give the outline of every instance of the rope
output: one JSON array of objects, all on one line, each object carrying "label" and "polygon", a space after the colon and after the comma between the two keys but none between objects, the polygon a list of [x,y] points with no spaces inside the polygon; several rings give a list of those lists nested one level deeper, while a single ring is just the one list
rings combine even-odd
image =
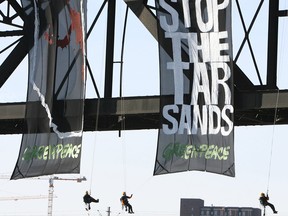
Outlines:
[{"label": "rope", "polygon": [[[124,101],[122,93],[123,89],[123,68],[124,50],[125,40],[127,23],[128,13],[128,6],[126,6],[125,16],[123,29],[121,53],[120,68],[120,87],[119,92],[121,100],[121,116],[119,116],[118,122],[120,122],[121,126],[119,130],[119,137],[121,137],[121,131],[124,130],[125,130],[125,115],[122,113],[126,113],[124,111]],[[126,157],[126,148],[125,141],[126,140],[122,139],[122,149],[123,167],[123,175],[124,187],[124,191],[126,191],[127,174]]]},{"label": "rope", "polygon": [[100,101],[98,97],[97,110],[96,115],[95,130],[94,142],[93,149],[92,162],[92,166],[90,176],[90,187],[89,185],[90,195],[91,193],[92,184],[93,180],[94,166],[94,164],[95,155],[97,140],[97,134],[96,132],[98,128],[99,117]]},{"label": "rope", "polygon": [[266,195],[268,196],[270,180],[271,176],[271,172],[272,158],[273,153],[274,139],[275,129],[277,114],[278,107],[279,95],[279,88],[278,90],[276,100],[274,116],[274,120],[273,124],[272,135],[271,145],[270,154],[270,158],[268,172],[267,190],[267,194]]},{"label": "rope", "polygon": [[90,175],[90,179],[91,179],[89,188],[90,190],[90,194],[91,192],[92,184],[93,180],[94,166],[95,155],[97,140],[97,135],[96,131],[98,131],[99,119],[100,102],[101,100],[100,101],[100,96],[96,88],[95,89],[98,101],[97,104],[96,116],[95,123],[95,127],[94,132],[95,130],[94,142],[93,149],[92,162],[92,166]]},{"label": "rope", "polygon": [[123,186],[123,191],[126,191],[127,187],[126,183],[127,181],[127,169],[126,154],[126,148],[125,141],[122,140],[122,156],[123,164],[122,162],[123,166],[123,183],[124,181]]},{"label": "rope", "polygon": [[[92,81],[95,91],[96,96],[98,100],[97,105],[96,115],[95,122],[95,127],[94,131],[95,131],[93,150],[92,160],[92,164],[90,176],[90,185],[89,187],[90,193],[91,195],[92,182],[95,182],[93,181],[94,165],[95,155],[97,143],[97,133],[99,124],[99,120],[100,102],[101,101],[100,99],[101,97],[98,91],[96,83],[91,70],[89,63],[85,64],[88,66],[89,73],[91,77]],[[104,58],[103,61],[101,65],[102,69],[100,70],[103,71],[104,67]],[[105,56],[104,53],[105,53],[105,49],[106,48],[102,47],[103,56]],[[102,4],[102,8],[105,3],[108,1],[104,1],[103,5]],[[99,80],[103,80],[101,76]],[[102,40],[104,41],[105,40],[105,36]],[[97,16],[99,16],[98,13]],[[100,84],[102,85],[101,82]],[[102,12],[102,9],[101,10]],[[88,63],[88,60],[87,61]]]},{"label": "rope", "polygon": [[120,68],[120,87],[119,92],[121,100],[121,111],[122,111],[121,116],[119,120],[121,124],[121,128],[119,131],[119,138],[121,135],[121,129],[126,129],[125,128],[125,117],[122,113],[124,113],[124,108],[123,91],[123,65],[124,53],[125,41],[126,31],[128,15],[128,6],[126,6],[126,9],[124,22],[123,31],[121,47],[121,51]]},{"label": "rope", "polygon": [[[274,140],[275,124],[276,124],[277,113],[279,98],[279,89],[278,89],[276,102],[275,109],[274,118],[272,136],[270,156],[269,169],[268,175],[267,190],[267,197],[268,195],[270,182],[271,172],[272,156],[273,152]],[[281,37],[281,41],[283,45],[284,38],[283,40],[285,34],[286,36],[287,28],[284,27],[284,23],[282,23],[282,27],[284,30],[282,32]],[[280,55],[280,59],[279,61],[280,69],[282,64],[283,66],[283,56],[285,55]],[[286,48],[282,45],[281,47],[280,45],[280,53],[283,53]],[[265,207],[264,209],[264,216],[265,214]],[[285,1],[285,5],[287,6],[287,4]]]}]

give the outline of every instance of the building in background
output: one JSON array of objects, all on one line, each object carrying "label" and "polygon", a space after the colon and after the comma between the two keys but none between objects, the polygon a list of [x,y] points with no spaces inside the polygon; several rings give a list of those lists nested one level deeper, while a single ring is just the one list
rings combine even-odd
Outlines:
[{"label": "building in background", "polygon": [[261,209],[257,208],[245,207],[233,207],[213,206],[204,206],[204,200],[200,199],[183,199],[182,197],[180,205],[180,216],[261,216]]}]

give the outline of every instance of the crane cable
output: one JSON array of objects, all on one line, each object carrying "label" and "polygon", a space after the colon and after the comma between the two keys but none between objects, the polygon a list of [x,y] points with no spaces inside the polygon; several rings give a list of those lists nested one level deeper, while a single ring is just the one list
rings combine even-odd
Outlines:
[{"label": "crane cable", "polygon": [[275,105],[274,118],[273,123],[272,136],[271,141],[270,158],[268,172],[267,189],[267,196],[268,196],[270,181],[271,176],[271,172],[272,158],[273,154],[274,140],[275,128],[277,117],[278,106],[279,96],[279,88],[277,91],[276,103]]}]

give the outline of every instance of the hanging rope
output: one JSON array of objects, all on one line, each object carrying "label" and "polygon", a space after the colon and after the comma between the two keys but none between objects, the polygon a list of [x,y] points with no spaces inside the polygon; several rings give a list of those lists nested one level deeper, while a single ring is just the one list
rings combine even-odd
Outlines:
[{"label": "hanging rope", "polygon": [[92,164],[90,176],[90,187],[89,185],[90,195],[91,193],[92,184],[93,180],[94,166],[94,164],[95,155],[97,140],[97,136],[96,132],[98,129],[99,114],[100,104],[100,98],[98,98],[97,109],[96,114],[95,127],[95,131],[93,150],[92,160]]},{"label": "hanging rope", "polygon": [[120,68],[120,87],[119,91],[121,102],[121,112],[122,112],[120,117],[119,120],[121,124],[121,127],[119,131],[119,138],[121,135],[121,130],[124,129],[125,129],[125,117],[123,113],[124,113],[124,108],[123,91],[123,69],[124,51],[125,44],[126,30],[127,26],[128,12],[128,6],[126,6],[125,18],[124,20],[123,33],[122,38],[121,51]]},{"label": "hanging rope", "polygon": [[[94,80],[93,74],[87,58],[86,61],[87,68],[89,72],[95,91],[96,95],[98,100],[97,101],[96,115],[95,120],[95,125],[94,129],[95,133],[93,145],[92,165],[91,169],[90,178],[90,187],[89,185],[90,195],[91,193],[92,184],[93,180],[94,166],[95,155],[97,143],[97,134],[96,132],[98,131],[99,119],[100,105],[101,97],[98,90],[95,79]],[[104,69],[104,62],[103,60],[101,68],[102,67],[101,71],[105,70]],[[105,51],[104,46],[102,51],[103,55],[101,56],[105,56]],[[103,42],[105,39],[106,38],[103,38]],[[106,1],[105,1],[102,6],[103,6]],[[101,77],[100,80],[103,80]],[[97,16],[99,16],[98,14]]]},{"label": "hanging rope", "polygon": [[[279,90],[278,88],[277,94],[275,108],[274,117],[272,133],[271,147],[270,152],[270,158],[268,172],[267,190],[267,194],[266,195],[268,196],[270,182],[271,172],[272,159],[273,153],[274,140],[275,128],[277,117],[278,104],[279,98]],[[264,211],[265,213],[265,210]]]},{"label": "hanging rope", "polygon": [[[121,137],[121,131],[124,130],[125,130],[125,114],[124,101],[122,93],[123,89],[123,64],[124,54],[125,40],[127,23],[128,13],[128,6],[126,6],[125,16],[123,29],[122,42],[121,52],[120,69],[120,88],[119,90],[121,102],[121,114],[119,117],[118,122],[120,122],[121,126],[119,130],[119,137]],[[125,139],[124,141],[122,137],[122,149],[123,167],[123,175],[124,187],[124,191],[126,191],[127,174],[126,159],[126,150]]]},{"label": "hanging rope", "polygon": [[[274,138],[275,127],[277,115],[278,104],[279,100],[279,89],[278,89],[276,101],[274,117],[273,129],[272,140],[270,156],[269,169],[268,177],[267,188],[267,195],[268,195],[270,180],[271,172],[272,156],[273,152]],[[286,35],[287,30],[288,29],[284,27],[284,23],[282,23],[282,28],[283,30],[281,36],[281,43],[283,44],[284,39]],[[279,64],[279,68],[282,68],[285,61],[284,62],[283,57],[285,57],[285,55],[280,55]],[[284,53],[284,51],[288,48],[282,45],[281,47],[280,45],[280,53]],[[285,2],[285,6],[287,6],[287,2]]]}]

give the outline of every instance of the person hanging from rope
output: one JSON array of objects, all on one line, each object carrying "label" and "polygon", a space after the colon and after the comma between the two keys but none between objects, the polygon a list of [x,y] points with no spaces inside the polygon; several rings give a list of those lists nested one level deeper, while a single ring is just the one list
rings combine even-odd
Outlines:
[{"label": "person hanging from rope", "polygon": [[133,194],[130,195],[132,196],[127,196],[125,191],[124,193],[123,191],[122,198],[121,196],[120,200],[123,208],[124,205],[125,209],[126,212],[128,207],[128,213],[132,214],[134,213],[131,205],[128,200],[128,199],[132,198]]},{"label": "person hanging from rope", "polygon": [[86,206],[86,208],[85,208],[87,211],[91,209],[90,203],[94,202],[97,203],[99,202],[99,199],[96,199],[91,196],[90,195],[87,190],[84,196],[83,195],[83,200]]},{"label": "person hanging from rope", "polygon": [[272,210],[274,214],[275,214],[279,213],[275,210],[275,208],[273,204],[268,202],[269,199],[268,192],[266,197],[265,194],[266,193],[261,193],[260,196],[259,200],[260,202],[264,207],[265,208],[267,206],[269,206]]},{"label": "person hanging from rope", "polygon": [[126,212],[128,208],[127,207],[124,203],[123,199],[122,198],[121,196],[120,201],[122,206],[122,210],[124,210],[124,207]]}]

